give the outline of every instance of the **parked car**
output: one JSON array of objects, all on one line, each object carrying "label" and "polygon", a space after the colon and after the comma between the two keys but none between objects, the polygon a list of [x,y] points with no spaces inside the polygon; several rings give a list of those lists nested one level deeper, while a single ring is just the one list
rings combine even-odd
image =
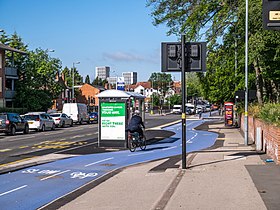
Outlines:
[{"label": "parked car", "polygon": [[98,113],[96,112],[93,112],[89,113],[89,123],[98,123]]},{"label": "parked car", "polygon": [[29,113],[25,114],[25,115],[24,119],[28,121],[29,127],[30,130],[43,131],[47,130],[48,129],[54,130],[55,128],[55,123],[51,116],[49,114],[40,112],[32,112],[34,113]]},{"label": "parked car", "polygon": [[21,131],[25,134],[28,134],[29,132],[29,126],[27,121],[22,118],[19,114],[15,113],[0,113],[0,132],[4,133],[7,135],[15,135],[16,132]]},{"label": "parked car", "polygon": [[86,104],[78,103],[65,103],[63,106],[62,114],[63,112],[72,118],[74,123],[78,123],[83,124],[81,123],[85,122],[89,123],[89,118]]},{"label": "parked car", "polygon": [[185,104],[186,108],[187,109],[191,111],[188,113],[192,114],[195,114],[195,106],[194,105],[190,103],[187,103]]},{"label": "parked car", "polygon": [[54,119],[56,127],[65,127],[67,125],[71,126],[72,128],[73,124],[73,119],[64,113],[53,113],[49,115]]}]

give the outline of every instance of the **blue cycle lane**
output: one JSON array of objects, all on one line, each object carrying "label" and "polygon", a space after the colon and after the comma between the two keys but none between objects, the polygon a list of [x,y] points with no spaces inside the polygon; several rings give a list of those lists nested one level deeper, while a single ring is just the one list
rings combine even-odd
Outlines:
[{"label": "blue cycle lane", "polygon": [[[37,209],[81,187],[86,184],[99,178],[117,169],[136,164],[168,157],[181,154],[182,150],[182,142],[181,123],[164,128],[164,130],[174,131],[174,135],[151,145],[147,145],[146,151],[142,151],[138,149],[133,153],[128,150],[79,156],[31,167],[11,173],[0,175],[0,209],[22,209]],[[197,151],[213,145],[218,135],[210,132],[192,129],[203,123],[203,120],[187,120],[187,152]]]}]

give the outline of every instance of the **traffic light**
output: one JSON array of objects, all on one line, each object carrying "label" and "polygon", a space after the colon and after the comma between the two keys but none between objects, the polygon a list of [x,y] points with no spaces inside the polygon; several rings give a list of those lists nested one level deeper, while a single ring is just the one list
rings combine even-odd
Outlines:
[{"label": "traffic light", "polygon": [[[206,42],[189,42],[185,44],[185,72],[205,72],[206,70]],[[180,42],[164,42],[166,43],[161,43],[161,57],[162,55],[161,62],[162,60],[161,71],[164,72],[177,72],[182,71],[182,46]]]},{"label": "traffic light", "polygon": [[280,0],[263,0],[263,25],[264,29],[271,30],[280,30]]}]

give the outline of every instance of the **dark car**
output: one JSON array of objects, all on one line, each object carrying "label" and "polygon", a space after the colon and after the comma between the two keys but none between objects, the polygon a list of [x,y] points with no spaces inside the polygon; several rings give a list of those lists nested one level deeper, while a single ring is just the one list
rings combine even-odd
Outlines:
[{"label": "dark car", "polygon": [[98,123],[98,113],[96,112],[93,112],[89,113],[89,123]]},{"label": "dark car", "polygon": [[15,135],[16,132],[21,131],[25,134],[29,133],[29,126],[27,121],[22,118],[19,114],[15,113],[0,113],[0,132],[11,135]]}]

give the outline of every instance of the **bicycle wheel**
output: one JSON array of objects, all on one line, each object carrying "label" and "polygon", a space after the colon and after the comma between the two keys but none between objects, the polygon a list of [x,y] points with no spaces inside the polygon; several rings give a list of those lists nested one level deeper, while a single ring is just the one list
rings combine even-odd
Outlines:
[{"label": "bicycle wheel", "polygon": [[135,143],[132,139],[128,139],[128,146],[130,151],[133,152],[135,151],[137,146],[136,141]]},{"label": "bicycle wheel", "polygon": [[139,144],[141,145],[139,145],[141,150],[145,150],[146,148],[146,138],[147,137],[143,136],[140,141]]}]

